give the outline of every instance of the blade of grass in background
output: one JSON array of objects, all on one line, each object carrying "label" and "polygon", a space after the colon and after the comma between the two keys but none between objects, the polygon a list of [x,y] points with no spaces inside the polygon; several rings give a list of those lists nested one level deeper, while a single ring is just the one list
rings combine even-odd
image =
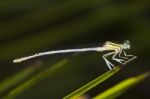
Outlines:
[{"label": "blade of grass in background", "polygon": [[[141,4],[140,3],[139,1],[135,7],[134,3],[132,6],[132,4],[114,5],[108,8],[102,10],[98,10],[91,13],[86,16],[76,20],[70,23],[53,29],[54,30],[49,30],[45,32],[42,32],[34,36],[28,37],[6,45],[5,46],[1,46],[0,51],[1,57],[0,55],[0,60],[8,59],[13,56],[18,56],[25,53],[33,51],[33,49],[38,49],[45,46],[54,44],[55,43],[59,42],[65,39],[65,40],[81,35],[94,28],[95,27],[106,24],[113,21],[117,20],[118,18],[122,18],[127,17],[139,12],[148,7],[146,3],[145,3],[141,6],[136,6]],[[126,10],[128,11],[122,11],[122,9]],[[113,14],[109,13],[112,12]],[[128,7],[128,9],[125,8]],[[9,50],[10,48],[11,50],[11,51]],[[127,10],[130,9],[129,11]],[[123,12],[125,13],[122,13]],[[42,42],[39,42],[40,41]],[[22,46],[23,45],[25,46]]]},{"label": "blade of grass in background", "polygon": [[8,14],[14,12],[12,11],[17,11],[24,10],[22,11],[32,9],[39,7],[40,7],[46,3],[47,3],[48,0],[41,0],[43,1],[39,0],[20,0],[22,1],[15,0],[11,1],[13,0],[8,0],[6,1],[0,1],[0,5],[2,9],[0,9],[0,13],[1,11],[0,15],[6,14],[7,13]]},{"label": "blade of grass in background", "polygon": [[10,88],[18,84],[22,81],[24,80],[29,76],[35,71],[36,71],[36,69],[40,66],[38,66],[34,64],[33,66],[30,66],[21,71],[13,76],[9,78],[8,78],[0,83],[0,94],[1,94]]},{"label": "blade of grass in background", "polygon": [[17,87],[8,93],[9,94],[2,98],[5,99],[13,99],[14,98],[21,93],[26,90],[30,88],[45,78],[48,77],[56,72],[64,66],[69,60],[68,59],[64,59],[51,66],[45,70],[34,76],[30,79],[26,81],[22,84]]},{"label": "blade of grass in background", "polygon": [[101,83],[116,73],[121,69],[118,67],[117,67],[113,70],[109,71],[104,74],[99,76],[99,77],[88,83],[82,87],[78,89],[72,93],[71,93],[63,98],[64,99],[76,99],[80,96],[84,94],[91,89],[97,85]]},{"label": "blade of grass in background", "polygon": [[136,85],[142,81],[150,75],[150,73],[148,72],[143,74],[142,74],[138,76],[129,78],[130,79],[125,80],[118,84],[112,87],[105,91],[93,98],[94,99],[115,99],[116,98],[125,92],[132,87]]},{"label": "blade of grass in background", "polygon": [[69,0],[64,2],[54,4],[38,10],[36,11],[23,16],[21,18],[17,18],[17,20],[8,21],[8,22],[9,23],[5,22],[1,24],[0,25],[2,34],[0,34],[0,39],[4,39],[11,36],[16,34],[23,33],[26,31],[30,31],[28,30],[33,29],[40,27],[38,26],[43,26],[45,24],[52,23],[56,21],[64,18],[64,17],[72,15],[76,13],[84,10],[87,9],[91,8],[97,5],[100,5],[98,6],[105,4],[103,3],[109,1],[107,0],[95,0],[91,1],[81,0]]}]

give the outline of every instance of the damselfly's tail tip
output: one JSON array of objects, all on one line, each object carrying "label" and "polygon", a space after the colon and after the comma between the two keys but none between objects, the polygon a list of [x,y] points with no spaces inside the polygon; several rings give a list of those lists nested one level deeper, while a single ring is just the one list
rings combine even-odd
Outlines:
[{"label": "damselfly's tail tip", "polygon": [[14,63],[18,63],[22,61],[18,59],[14,59],[13,62]]},{"label": "damselfly's tail tip", "polygon": [[15,59],[14,61],[13,59],[13,63],[17,63],[19,62]]}]

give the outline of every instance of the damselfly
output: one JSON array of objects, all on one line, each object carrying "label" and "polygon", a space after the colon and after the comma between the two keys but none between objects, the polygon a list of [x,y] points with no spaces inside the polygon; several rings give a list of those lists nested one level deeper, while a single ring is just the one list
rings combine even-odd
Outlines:
[{"label": "damselfly", "polygon": [[[129,60],[128,60],[130,56],[134,58],[136,58],[136,56],[132,55],[127,55],[125,51],[130,49],[130,44],[129,40],[125,40],[123,44],[120,44],[108,41],[104,43],[104,45],[100,47],[93,47],[85,48],[71,49],[57,50],[49,51],[45,52],[37,53],[33,55],[21,58],[19,58],[12,61],[15,63],[16,63],[20,62],[34,58],[41,56],[49,55],[54,54],[66,53],[77,52],[82,52],[93,51],[102,52],[107,51],[111,51],[113,52],[109,52],[105,54],[104,54],[102,58],[104,59],[106,64],[110,70],[114,69],[115,67],[107,58],[110,56],[112,56],[111,59],[123,65],[124,65],[124,64],[129,62]],[[123,52],[123,56],[121,55]]]}]

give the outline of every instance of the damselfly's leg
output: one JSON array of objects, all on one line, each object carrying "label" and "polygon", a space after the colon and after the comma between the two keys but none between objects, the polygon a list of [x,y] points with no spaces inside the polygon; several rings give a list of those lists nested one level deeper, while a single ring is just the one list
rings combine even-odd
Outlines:
[{"label": "damselfly's leg", "polygon": [[119,55],[119,51],[116,51],[112,58],[112,60],[114,60],[122,64],[124,63],[122,62],[126,61],[122,59],[118,59],[121,57],[117,58],[116,57],[118,53]]},{"label": "damselfly's leg", "polygon": [[119,56],[118,54],[119,57],[124,59],[128,59],[128,57],[124,57],[125,55],[124,53],[124,56],[121,56],[121,55],[123,51],[122,47],[119,52]]},{"label": "damselfly's leg", "polygon": [[128,57],[134,57],[134,55],[127,55],[125,51],[123,51],[123,52],[126,57],[130,56]]},{"label": "damselfly's leg", "polygon": [[106,59],[106,57],[110,56],[111,55],[117,53],[115,52],[110,52],[112,53],[108,53],[104,55],[103,54],[103,59],[104,59],[109,69],[112,70],[112,68],[111,67],[115,68],[113,64]]}]

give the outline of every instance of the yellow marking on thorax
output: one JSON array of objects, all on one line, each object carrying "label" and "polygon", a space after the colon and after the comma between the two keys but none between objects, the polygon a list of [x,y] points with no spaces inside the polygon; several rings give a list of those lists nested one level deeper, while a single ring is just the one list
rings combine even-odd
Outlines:
[{"label": "yellow marking on thorax", "polygon": [[116,50],[121,48],[122,46],[122,44],[112,43],[114,42],[107,41],[104,46],[107,50]]}]

